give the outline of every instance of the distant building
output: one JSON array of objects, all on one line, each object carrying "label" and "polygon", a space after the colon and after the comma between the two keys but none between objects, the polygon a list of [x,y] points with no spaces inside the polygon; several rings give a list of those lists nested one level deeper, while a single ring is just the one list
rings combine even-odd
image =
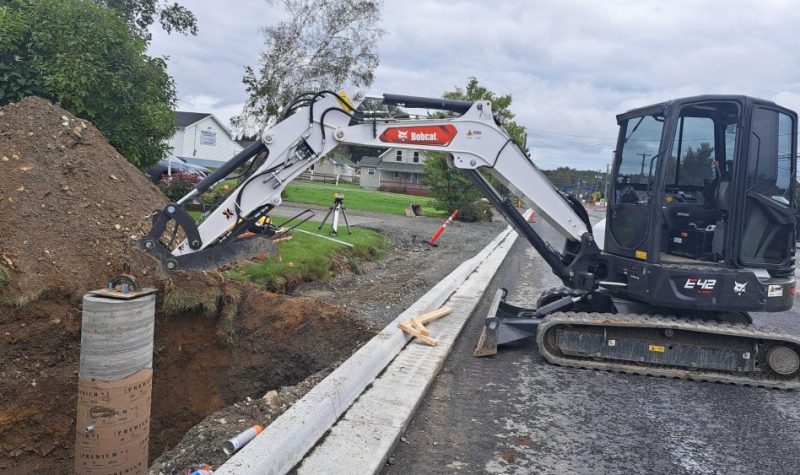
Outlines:
[{"label": "distant building", "polygon": [[427,187],[422,184],[422,177],[424,173],[424,164],[427,158],[425,152],[390,148],[377,157],[363,157],[358,166],[360,173],[360,183],[363,188],[380,189],[391,191],[402,191],[415,190],[426,191]]},{"label": "distant building", "polygon": [[210,167],[219,167],[244,148],[235,141],[227,127],[213,115],[209,113],[174,111],[177,129],[175,134],[170,141],[171,154],[185,160],[190,163]]}]

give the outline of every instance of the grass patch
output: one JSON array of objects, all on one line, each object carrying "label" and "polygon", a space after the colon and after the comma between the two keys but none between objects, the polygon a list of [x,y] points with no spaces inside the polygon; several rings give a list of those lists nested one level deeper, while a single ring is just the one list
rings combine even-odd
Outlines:
[{"label": "grass patch", "polygon": [[337,186],[333,184],[320,184],[308,182],[299,182],[295,181],[287,186],[284,192],[284,201],[325,206],[330,206],[333,202],[333,193],[340,192],[344,194],[344,205],[346,209],[369,211],[389,214],[404,215],[405,209],[410,203],[418,203],[422,205],[423,213],[428,216],[445,216],[444,212],[432,208],[430,204],[430,198],[364,189],[356,185],[348,184],[341,184]]},{"label": "grass patch", "polygon": [[0,289],[1,289],[8,285],[8,284],[10,280],[10,273],[8,269],[4,266],[0,264]]},{"label": "grass patch", "polygon": [[45,292],[45,288],[35,289],[29,293],[10,298],[5,301],[5,305],[10,307],[17,308],[21,308],[31,304],[41,299]]},{"label": "grass patch", "polygon": [[207,292],[193,292],[166,287],[163,303],[163,309],[166,314],[171,315],[188,312],[197,313],[210,313],[216,311],[219,301],[222,296],[222,291],[216,287]]},{"label": "grass patch", "polygon": [[[304,281],[322,280],[331,276],[338,270],[345,267],[358,272],[360,262],[379,259],[389,244],[387,238],[379,233],[361,228],[352,228],[352,234],[348,234],[342,225],[337,239],[355,245],[351,248],[314,236],[295,232],[291,240],[278,243],[281,260],[269,259],[253,264],[246,264],[239,268],[228,272],[228,276],[233,280],[250,281],[258,285],[277,290],[283,290]],[[330,226],[326,225],[321,231],[317,229],[318,224],[307,222],[298,228],[328,237]]]}]

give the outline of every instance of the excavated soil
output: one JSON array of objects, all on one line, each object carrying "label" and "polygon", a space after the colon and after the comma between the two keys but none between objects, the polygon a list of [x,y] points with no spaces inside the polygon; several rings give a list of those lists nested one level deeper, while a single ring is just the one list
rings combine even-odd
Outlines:
[{"label": "excavated soil", "polygon": [[249,285],[226,281],[219,273],[186,272],[164,282],[154,278],[155,263],[125,246],[127,238],[136,233],[152,211],[163,206],[167,200],[140,172],[117,153],[91,124],[75,117],[43,99],[30,98],[0,109],[0,322],[0,473],[69,473],[72,465],[81,315],[79,298],[88,290],[101,287],[127,263],[144,284],[158,287],[150,460],[179,442],[185,431],[219,409],[248,397],[259,397],[271,389],[294,384],[344,358],[374,333],[376,329],[343,309],[317,300],[293,298],[266,292]]}]

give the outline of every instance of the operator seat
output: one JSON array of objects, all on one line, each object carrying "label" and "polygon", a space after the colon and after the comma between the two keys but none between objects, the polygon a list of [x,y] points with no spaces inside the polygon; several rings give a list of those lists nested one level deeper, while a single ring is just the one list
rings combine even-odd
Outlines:
[{"label": "operator seat", "polygon": [[704,202],[703,204],[681,203],[673,203],[666,207],[665,218],[667,225],[670,229],[683,229],[693,227],[697,229],[704,229],[708,226],[716,223],[719,217],[719,207],[717,197],[719,192],[720,178],[718,174],[712,181],[707,183],[701,192]]}]

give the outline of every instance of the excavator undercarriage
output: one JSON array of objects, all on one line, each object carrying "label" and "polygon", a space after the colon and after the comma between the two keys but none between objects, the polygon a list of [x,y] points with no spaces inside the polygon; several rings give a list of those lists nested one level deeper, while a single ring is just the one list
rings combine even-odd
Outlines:
[{"label": "excavator undercarriage", "polygon": [[[488,356],[497,353],[497,345],[534,336],[540,353],[548,362],[562,366],[664,377],[784,389],[800,388],[800,338],[779,330],[760,328],[752,325],[747,314],[729,313],[723,321],[652,314],[616,313],[611,296],[560,287],[544,292],[535,309],[524,309],[505,302],[506,289],[498,289],[487,317],[475,356]],[[560,308],[566,310],[547,313],[547,308]]]}]

